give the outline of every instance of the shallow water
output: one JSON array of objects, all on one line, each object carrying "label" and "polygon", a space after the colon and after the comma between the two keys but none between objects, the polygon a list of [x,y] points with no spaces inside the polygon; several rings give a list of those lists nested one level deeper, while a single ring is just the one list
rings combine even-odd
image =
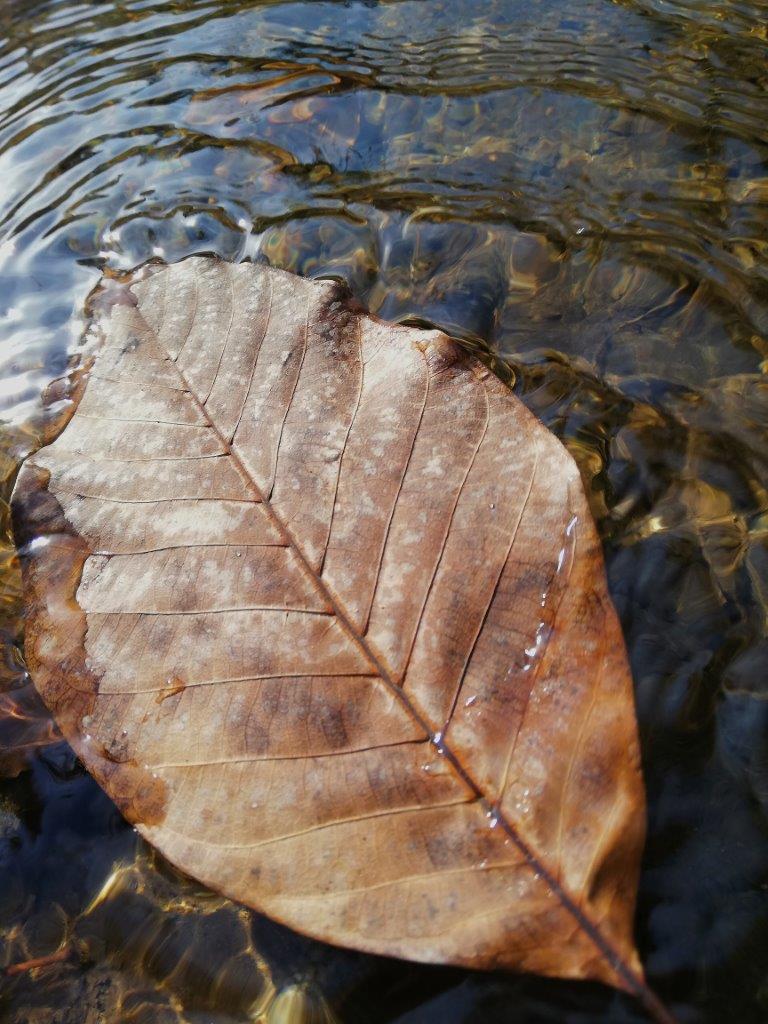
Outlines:
[{"label": "shallow water", "polygon": [[[581,466],[605,541],[612,592],[622,617],[635,680],[651,815],[636,931],[650,981],[685,1023],[768,1020],[768,111],[768,4],[760,0],[485,0],[411,0],[283,3],[230,0],[31,2],[0,0],[0,439],[2,496],[8,498],[19,458],[42,438],[41,392],[63,371],[83,332],[83,303],[100,275],[199,252],[270,262],[303,274],[342,277],[366,306],[386,318],[432,322],[493,356],[520,396],[568,445]],[[597,986],[424,967],[348,953],[301,939],[184,881],[149,851],[73,759],[35,700],[21,659],[18,581],[6,518],[0,582],[0,968],[64,950],[66,960],[0,977],[0,1021],[63,1024],[338,1020],[345,1024],[641,1021],[635,1002]]]}]

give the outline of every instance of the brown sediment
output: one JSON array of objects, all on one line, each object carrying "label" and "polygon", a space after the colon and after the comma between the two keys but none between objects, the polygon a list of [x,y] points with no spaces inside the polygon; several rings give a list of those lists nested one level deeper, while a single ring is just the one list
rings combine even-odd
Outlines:
[{"label": "brown sediment", "polygon": [[73,951],[68,945],[55,952],[54,953],[9,965],[5,968],[4,972],[7,977],[11,977],[66,961],[71,956]]}]

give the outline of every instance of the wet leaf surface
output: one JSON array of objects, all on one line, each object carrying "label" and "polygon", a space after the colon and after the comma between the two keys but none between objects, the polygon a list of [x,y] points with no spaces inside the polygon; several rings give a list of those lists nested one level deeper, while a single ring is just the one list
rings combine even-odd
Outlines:
[{"label": "wet leaf surface", "polygon": [[105,340],[76,388],[74,414],[55,441],[26,460],[14,491],[13,508],[27,603],[26,653],[32,676],[73,748],[126,815],[172,862],[213,887],[317,938],[379,954],[606,981],[655,1004],[643,981],[631,933],[645,813],[630,678],[617,618],[608,598],[600,548],[574,461],[498,379],[443,334],[393,326],[359,313],[340,287],[258,267],[195,258],[140,280],[97,324]]}]

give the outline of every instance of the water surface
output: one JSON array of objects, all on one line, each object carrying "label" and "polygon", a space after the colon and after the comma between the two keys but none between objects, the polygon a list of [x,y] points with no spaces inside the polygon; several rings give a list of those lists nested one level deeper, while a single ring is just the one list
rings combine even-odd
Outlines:
[{"label": "water surface", "polygon": [[[84,302],[102,273],[116,276],[150,260],[174,261],[196,252],[271,263],[305,275],[342,277],[361,301],[384,318],[437,324],[493,358],[524,401],[565,441],[579,462],[606,547],[612,594],[622,617],[635,683],[651,818],[637,918],[638,941],[650,981],[685,1023],[768,1020],[768,104],[768,4],[761,0],[414,0],[282,3],[250,0],[119,0],[96,2],[0,0],[0,480],[7,500],[20,457],[42,440],[42,392],[65,371],[85,329]],[[634,1002],[599,986],[417,966],[344,952],[299,938],[181,879],[138,839],[74,759],[35,700],[20,654],[19,584],[6,517],[0,581],[0,967],[67,951],[67,959],[0,978],[0,1019],[15,1024],[223,1024],[251,1020],[338,1020],[344,1024],[633,1022],[645,1019]]]}]

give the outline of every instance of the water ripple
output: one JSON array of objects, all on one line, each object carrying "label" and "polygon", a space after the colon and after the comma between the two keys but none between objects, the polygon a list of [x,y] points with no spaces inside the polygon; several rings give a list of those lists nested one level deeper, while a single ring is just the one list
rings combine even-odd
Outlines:
[{"label": "water ripple", "polygon": [[[45,425],[41,396],[81,344],[84,302],[101,274],[118,275],[152,259],[177,260],[197,251],[270,262],[307,275],[343,277],[362,301],[386,318],[438,324],[476,348],[565,442],[579,462],[604,539],[613,595],[621,611],[637,688],[651,810],[651,832],[639,908],[639,937],[650,974],[691,1021],[762,1020],[767,1000],[760,964],[768,934],[765,898],[767,822],[768,436],[768,4],[763,0],[435,0],[303,0],[126,0],[100,3],[0,0],[0,462],[6,499],[20,455],[38,442]],[[317,972],[351,1021],[441,1020],[465,999],[467,1019],[507,1019],[512,1003],[530,1019],[633,1019],[634,1008],[550,982],[481,980],[413,968],[411,983],[373,963],[298,944],[250,921],[264,948],[277,945],[276,962]],[[17,761],[52,737],[35,716],[19,651],[18,581],[9,537],[0,578],[0,694]],[[58,755],[34,763],[39,794],[14,803],[33,836],[38,803],[50,814],[78,790],[95,821],[86,839],[133,862],[134,852],[85,781],[73,784]],[[114,903],[105,933],[87,910],[101,886],[81,872],[50,884],[59,919],[93,949],[108,948],[123,913]],[[9,848],[9,887],[23,904],[37,898],[60,844],[75,842],[54,823],[37,846],[31,838]],[[157,923],[157,906],[143,893],[157,883],[157,869],[141,867],[129,910]],[[20,955],[33,943],[0,898],[0,964],[7,920]],[[50,1006],[81,1005],[73,979],[56,975]],[[254,984],[253,950],[243,935],[238,955]],[[21,982],[15,998],[22,1009],[40,997]],[[216,914],[201,912],[193,928],[204,935]]]}]

